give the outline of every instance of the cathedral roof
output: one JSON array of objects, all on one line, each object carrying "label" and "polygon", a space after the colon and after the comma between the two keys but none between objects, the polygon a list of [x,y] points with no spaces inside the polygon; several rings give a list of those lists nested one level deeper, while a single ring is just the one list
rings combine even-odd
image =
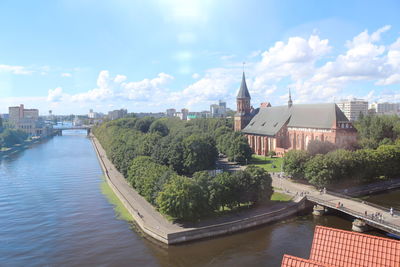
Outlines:
[{"label": "cathedral roof", "polygon": [[242,80],[240,88],[238,93],[237,98],[251,98],[248,90],[245,78],[245,73],[243,72]]},{"label": "cathedral roof", "polygon": [[262,135],[273,136],[283,127],[283,125],[287,122],[288,127],[309,128],[330,129],[336,127],[336,122],[348,122],[348,120],[342,111],[338,107],[335,103],[325,103],[323,104],[299,104],[288,107],[287,105],[283,106],[269,107],[261,107],[257,115],[255,115],[247,126],[241,131],[245,133]]}]

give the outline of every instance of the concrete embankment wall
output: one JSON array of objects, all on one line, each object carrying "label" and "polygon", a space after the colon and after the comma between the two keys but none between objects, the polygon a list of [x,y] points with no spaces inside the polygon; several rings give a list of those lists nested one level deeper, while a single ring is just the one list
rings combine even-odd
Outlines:
[{"label": "concrete embankment wall", "polygon": [[125,207],[130,213],[139,227],[144,233],[161,242],[167,244],[175,244],[223,235],[229,234],[283,219],[294,215],[307,207],[306,198],[302,198],[300,201],[292,203],[282,209],[233,221],[204,227],[187,229],[188,230],[183,229],[172,233],[165,234],[155,229],[151,229],[140,217],[137,211],[134,207],[136,203],[130,203],[118,187],[117,183],[113,183],[112,179],[109,175],[105,165],[97,148],[96,143],[92,140],[93,145],[94,147],[102,169],[106,177],[106,180],[114,192],[121,201]]},{"label": "concrete embankment wall", "polygon": [[304,197],[302,200],[289,206],[276,211],[271,212],[250,217],[230,222],[198,228],[198,229],[187,230],[187,231],[168,234],[168,240],[170,244],[174,244],[179,243],[201,239],[208,238],[216,236],[229,234],[262,225],[269,223],[275,222],[286,218],[296,214],[306,208],[306,200]]}]

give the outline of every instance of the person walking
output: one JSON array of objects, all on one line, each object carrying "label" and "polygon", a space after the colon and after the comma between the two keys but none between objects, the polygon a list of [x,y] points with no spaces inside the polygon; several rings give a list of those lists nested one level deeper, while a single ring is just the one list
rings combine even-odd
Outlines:
[{"label": "person walking", "polygon": [[392,206],[390,209],[390,214],[393,218],[394,213],[393,208]]}]

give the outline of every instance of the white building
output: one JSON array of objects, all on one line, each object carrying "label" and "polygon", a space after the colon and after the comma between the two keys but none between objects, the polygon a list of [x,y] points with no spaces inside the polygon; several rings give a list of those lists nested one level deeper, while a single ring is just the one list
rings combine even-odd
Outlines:
[{"label": "white building", "polygon": [[370,109],[375,110],[373,111],[377,114],[400,114],[400,103],[388,103],[390,102],[378,103],[376,102],[371,104]]},{"label": "white building", "polygon": [[216,104],[210,105],[210,109],[211,117],[215,118],[218,117],[225,117],[226,115],[226,102],[224,102],[221,100],[220,99],[218,104]]},{"label": "white building", "polygon": [[350,121],[354,121],[358,119],[360,115],[361,114],[366,115],[368,111],[368,101],[362,100],[363,99],[358,99],[352,98],[354,99],[342,100],[340,102],[336,103],[337,105],[342,111]]}]

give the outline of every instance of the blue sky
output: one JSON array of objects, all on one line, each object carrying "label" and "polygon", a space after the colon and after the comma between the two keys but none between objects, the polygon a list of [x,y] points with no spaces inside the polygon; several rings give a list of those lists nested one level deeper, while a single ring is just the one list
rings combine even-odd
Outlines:
[{"label": "blue sky", "polygon": [[56,114],[85,114],[90,108],[102,112],[123,107],[133,112],[147,111],[156,112],[172,107],[179,109],[185,107],[196,111],[208,109],[209,105],[221,99],[226,100],[231,108],[235,108],[235,98],[240,82],[244,61],[253,106],[257,107],[260,102],[270,101],[274,106],[287,102],[287,91],[290,86],[295,103],[331,102],[344,97],[366,98],[370,101],[400,101],[400,1],[317,1],[161,0],[139,1],[118,0],[10,1],[0,1],[0,113],[6,113],[8,106],[22,103],[31,108],[38,107],[43,115],[50,109]]}]

